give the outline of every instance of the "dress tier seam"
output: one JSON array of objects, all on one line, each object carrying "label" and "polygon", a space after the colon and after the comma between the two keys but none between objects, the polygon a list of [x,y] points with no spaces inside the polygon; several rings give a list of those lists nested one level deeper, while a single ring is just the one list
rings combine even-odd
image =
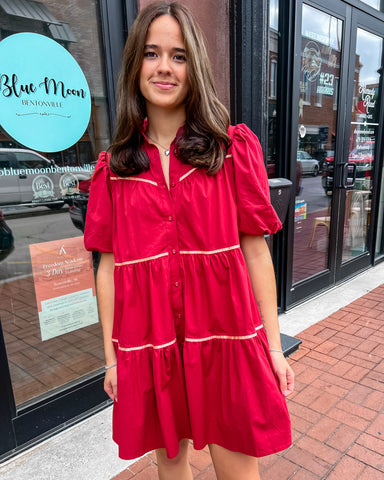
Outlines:
[{"label": "dress tier seam", "polygon": [[[261,325],[255,328],[255,332],[251,334],[247,335],[238,336],[224,335],[214,335],[206,337],[196,338],[186,337],[184,342],[196,343],[200,343],[216,339],[223,340],[246,340],[251,339],[258,336],[257,331],[264,327]],[[178,341],[176,338],[171,341],[164,344],[157,345],[151,344],[147,344],[139,346],[133,347],[122,347],[118,344],[118,349],[124,351],[136,351],[145,349],[150,348],[155,349],[160,349],[165,348],[174,344]],[[117,339],[112,338],[112,341],[118,343]]]},{"label": "dress tier seam", "polygon": [[180,254],[187,255],[195,255],[197,254],[210,255],[223,252],[232,250],[240,248],[240,245],[234,245],[232,246],[214,250],[204,251],[197,251],[199,250],[191,251],[193,250],[189,251],[184,250],[179,252]]},{"label": "dress tier seam", "polygon": [[141,258],[139,259],[115,263],[115,266],[121,266],[139,263],[141,263],[157,259],[162,257],[169,256],[169,252],[165,252],[160,254],[148,257]]},{"label": "dress tier seam", "polygon": [[[183,181],[186,178],[191,174],[200,168],[196,167],[187,172],[187,173],[183,175],[179,178],[179,182]],[[225,158],[231,158],[234,156],[231,154],[227,154]]]},{"label": "dress tier seam", "polygon": [[[165,348],[172,345],[176,343],[176,337],[175,339],[167,343],[158,345],[151,344],[147,344],[139,346],[133,347],[122,347],[118,344],[118,349],[124,351],[132,351],[143,350],[149,348],[151,348],[155,350]],[[114,340],[112,341],[118,341],[116,340],[112,339]]]},{"label": "dress tier seam", "polygon": [[[206,255],[212,255],[218,253],[222,253],[222,252],[234,250],[240,248],[240,245],[234,245],[229,247],[225,247],[220,249],[204,251],[191,250],[191,251],[187,250],[179,251],[180,255],[197,255],[201,254]],[[120,262],[115,263],[115,266],[121,266],[128,265],[145,262],[157,259],[162,257],[169,256],[169,252],[165,252],[160,254],[152,256],[128,261]]]},{"label": "dress tier seam", "polygon": [[113,180],[118,181],[116,180],[135,181],[147,183],[148,183],[157,187],[158,185],[158,183],[151,180],[142,178],[134,177],[115,177],[111,176],[110,179]]},{"label": "dress tier seam", "polygon": [[[126,177],[116,176],[117,177],[111,176],[110,179],[115,181],[120,180],[133,181],[137,181],[147,183],[156,186],[160,185],[156,182],[151,180],[133,176]],[[199,168],[195,167],[179,178],[179,182],[183,181],[186,178],[198,169]],[[225,158],[232,158],[233,156],[232,154],[228,154]]]},{"label": "dress tier seam", "polygon": [[194,168],[189,171],[185,174],[179,178],[179,182],[181,182],[183,180],[195,171],[197,170],[197,166],[196,168]]},{"label": "dress tier seam", "polygon": [[184,341],[189,342],[196,343],[208,341],[213,339],[234,340],[245,340],[257,337],[257,331],[264,327],[262,326],[264,325],[259,325],[259,326],[255,328],[255,333],[254,333],[247,335],[240,336],[220,335],[214,335],[206,337],[198,338],[194,338],[186,337]]}]

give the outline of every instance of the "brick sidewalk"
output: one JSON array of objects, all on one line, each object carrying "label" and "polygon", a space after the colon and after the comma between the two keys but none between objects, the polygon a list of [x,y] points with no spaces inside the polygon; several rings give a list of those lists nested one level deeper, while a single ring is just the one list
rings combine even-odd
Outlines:
[{"label": "brick sidewalk", "polygon": [[[296,375],[296,391],[289,397],[288,406],[291,414],[294,443],[292,447],[282,453],[260,459],[261,480],[384,480],[384,284],[369,293],[298,335],[303,342],[299,351],[292,355],[290,360]],[[112,480],[157,480],[155,456],[152,452],[116,476]],[[195,451],[191,445],[191,463],[195,480],[212,480],[216,478],[207,448],[202,451]]]}]

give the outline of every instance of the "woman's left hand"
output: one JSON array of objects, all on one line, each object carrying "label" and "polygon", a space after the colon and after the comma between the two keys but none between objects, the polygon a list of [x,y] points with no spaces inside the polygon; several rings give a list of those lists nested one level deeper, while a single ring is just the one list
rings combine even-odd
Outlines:
[{"label": "woman's left hand", "polygon": [[284,396],[287,396],[293,392],[294,388],[294,374],[292,369],[284,356],[283,352],[270,352],[274,369],[279,381],[280,389]]}]

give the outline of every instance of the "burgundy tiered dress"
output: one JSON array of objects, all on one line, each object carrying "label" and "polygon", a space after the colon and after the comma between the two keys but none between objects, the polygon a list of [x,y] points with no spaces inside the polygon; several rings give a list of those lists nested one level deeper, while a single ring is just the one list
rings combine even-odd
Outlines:
[{"label": "burgundy tiered dress", "polygon": [[88,250],[115,253],[115,302],[113,334],[117,356],[118,401],[113,406],[113,438],[119,446],[119,456],[124,459],[136,458],[151,450],[165,447],[169,458],[177,456],[180,438],[193,439],[195,449],[202,449],[209,443],[215,443],[228,449],[259,457],[283,450],[291,445],[290,422],[285,400],[272,369],[267,341],[251,286],[247,268],[239,243],[239,234],[261,235],[274,233],[281,228],[281,223],[270,204],[268,184],[259,141],[244,124],[228,129],[233,142],[222,168],[215,176],[208,176],[205,170],[186,165],[177,159],[172,148],[170,155],[170,189],[166,184],[157,148],[144,138],[144,147],[150,159],[150,170],[138,175],[123,178],[109,171],[109,155],[101,153],[92,181],[85,232],[85,245]]}]

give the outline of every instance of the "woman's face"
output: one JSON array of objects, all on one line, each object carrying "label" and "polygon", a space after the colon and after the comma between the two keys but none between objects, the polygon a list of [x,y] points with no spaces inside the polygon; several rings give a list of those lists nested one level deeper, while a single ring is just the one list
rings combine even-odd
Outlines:
[{"label": "woman's face", "polygon": [[144,56],[140,76],[139,86],[142,94],[146,100],[147,108],[158,107],[169,110],[176,110],[184,107],[184,102],[188,93],[189,87],[187,77],[187,62],[185,48],[178,22],[171,15],[162,15],[152,22],[149,28],[144,48]]}]

